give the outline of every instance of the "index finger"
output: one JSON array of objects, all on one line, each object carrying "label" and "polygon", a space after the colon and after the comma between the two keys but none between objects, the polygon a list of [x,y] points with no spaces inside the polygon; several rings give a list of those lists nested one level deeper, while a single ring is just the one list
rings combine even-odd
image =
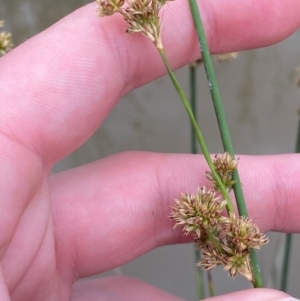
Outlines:
[{"label": "index finger", "polygon": [[[99,19],[95,12],[96,4],[90,4],[76,11],[45,31],[31,39],[0,60],[0,75],[1,91],[0,130],[7,136],[32,150],[43,158],[44,162],[50,166],[74,150],[90,137],[122,95],[137,87],[163,75],[166,71],[155,48],[145,37],[138,35],[128,36],[124,34],[126,25],[120,16]],[[285,1],[277,0],[251,0],[207,1],[203,0],[199,2],[210,46],[213,52],[223,52],[240,50],[264,46],[274,43],[286,37],[296,30],[300,24],[300,2],[296,0]],[[185,0],[178,0],[167,5],[163,17],[163,39],[167,54],[174,69],[178,68],[198,58],[200,54],[188,6]]]}]

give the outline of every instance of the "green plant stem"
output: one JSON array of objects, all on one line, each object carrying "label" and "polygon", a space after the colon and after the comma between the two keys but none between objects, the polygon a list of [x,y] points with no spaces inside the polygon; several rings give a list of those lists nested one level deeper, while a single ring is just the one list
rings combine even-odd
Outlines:
[{"label": "green plant stem", "polygon": [[[286,237],[285,246],[283,264],[282,268],[281,283],[280,289],[285,292],[287,291],[287,287],[289,271],[290,263],[292,240],[292,234],[288,233],[287,232]],[[295,151],[296,153],[300,153],[300,120],[299,118],[298,123],[296,146]]]},{"label": "green plant stem", "polygon": [[211,171],[211,172],[215,179],[217,183],[221,193],[225,200],[227,201],[226,208],[228,212],[234,212],[234,208],[231,200],[228,193],[219,176],[212,161],[211,157],[206,145],[205,141],[196,121],[192,111],[188,100],[184,92],[176,78],[170,66],[165,54],[164,50],[160,48],[157,48],[167,69],[168,73],[177,92],[188,114],[190,119],[203,154]]},{"label": "green plant stem", "polygon": [[214,297],[215,296],[215,292],[213,280],[211,271],[209,271],[211,270],[207,271],[208,282],[209,294],[210,297]]},{"label": "green plant stem", "polygon": [[[196,73],[197,68],[197,64],[195,63],[190,65],[189,69],[190,77],[190,96],[191,108],[193,112],[195,119],[197,119],[197,94],[196,83],[197,71]],[[197,293],[197,297],[200,301],[201,300],[205,299],[204,280],[204,273],[202,269],[198,267],[196,267],[196,279]],[[196,154],[197,152],[197,143],[195,131],[191,123],[191,150],[192,154]],[[196,263],[200,261],[201,259],[201,254],[199,250],[195,249],[194,251],[195,253],[195,257]]]},{"label": "green plant stem", "polygon": [[[203,63],[206,71],[210,91],[216,115],[223,145],[225,151],[230,153],[234,157],[234,153],[225,116],[220,94],[218,87],[213,65],[206,38],[202,22],[200,15],[198,6],[196,0],[189,0],[190,7],[200,45],[202,56]],[[248,216],[248,214],[242,190],[241,185],[240,179],[237,169],[233,174],[233,180],[235,181],[235,185],[233,187],[238,209],[240,216]],[[251,249],[251,260],[253,279],[253,283],[254,287],[263,287],[262,279],[258,263],[257,255],[254,249]]]},{"label": "green plant stem", "polygon": [[287,290],[287,286],[290,262],[290,257],[292,241],[292,234],[288,233],[287,232],[285,239],[286,239],[285,244],[284,255],[282,269],[281,277],[281,281],[280,290],[286,292]]},{"label": "green plant stem", "polygon": [[[194,80],[195,73],[190,74],[193,75],[193,81],[194,83],[191,87],[192,95],[192,99],[193,109],[191,107],[184,92],[176,78],[170,66],[165,54],[164,50],[161,48],[157,48],[160,54],[165,65],[169,75],[176,90],[189,116],[192,126],[192,135],[196,136],[204,156],[211,170],[211,171],[217,182],[222,195],[227,202],[226,208],[228,212],[233,212],[234,209],[228,193],[215,169],[205,142],[202,134],[199,128],[194,114],[192,110],[196,111],[196,86]],[[222,250],[218,242],[208,229],[205,230],[210,240],[219,251],[222,252]],[[213,284],[212,279],[209,283],[209,293],[214,295],[214,288]],[[197,140],[192,140],[192,152],[196,154],[196,146],[195,141]],[[201,299],[202,294],[200,292],[198,287],[198,295],[201,294],[200,298]],[[200,255],[198,259],[200,260]]]},{"label": "green plant stem", "polygon": [[[190,5],[193,18],[198,38],[199,39],[202,56],[203,63],[205,68],[210,91],[213,102],[214,107],[224,149],[227,153],[228,152],[234,157],[234,153],[224,111],[220,94],[215,74],[213,65],[206,38],[196,0],[189,0]],[[247,210],[244,199],[243,194],[240,183],[240,181],[237,170],[233,175],[236,182],[234,188],[237,204],[239,211],[240,215],[244,216],[248,216]],[[238,192],[238,197],[236,196],[236,189]]]},{"label": "green plant stem", "polygon": [[[206,295],[205,297],[204,279],[204,273],[202,269],[198,267],[196,267],[196,276],[197,292],[197,296],[198,300],[201,300],[205,299]],[[201,256],[200,251],[195,249],[195,254],[196,262],[198,262],[201,260]]]},{"label": "green plant stem", "polygon": [[208,237],[209,242],[213,244],[213,245],[220,253],[224,253],[224,252],[220,244],[219,243],[219,242],[211,232],[210,229],[206,228],[205,230]]},{"label": "green plant stem", "polygon": [[[197,66],[195,62],[194,64],[190,65],[189,69],[190,77],[190,95],[191,109],[193,113],[196,120],[197,120],[197,97],[196,92],[197,94],[196,83],[196,74]],[[196,134],[193,126],[191,122],[191,150],[192,154],[196,154],[197,152],[197,145]]]}]

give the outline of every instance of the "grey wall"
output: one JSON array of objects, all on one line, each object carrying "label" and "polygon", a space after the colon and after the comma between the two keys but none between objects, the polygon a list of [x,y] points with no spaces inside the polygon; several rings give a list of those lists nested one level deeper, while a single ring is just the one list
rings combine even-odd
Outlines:
[{"label": "grey wall", "polygon": [[[300,106],[300,93],[294,84],[294,69],[300,62],[300,31],[278,45],[263,49],[241,53],[238,59],[230,63],[216,64],[216,68],[236,153],[259,154],[293,152],[298,118],[296,113]],[[56,172],[99,159],[114,153],[129,150],[142,150],[162,152],[190,152],[190,140],[189,123],[185,112],[168,78],[164,77],[127,95],[115,108],[102,126],[86,144],[56,166],[53,170]],[[194,258],[192,245],[162,247],[125,265],[122,269],[122,273],[142,279],[189,300],[196,299],[193,262]],[[89,1],[33,0],[0,0],[0,19],[6,19],[7,29],[12,31],[17,44],[46,28],[60,18]],[[215,152],[222,151],[216,126],[203,69],[199,67],[199,84],[198,88],[199,100],[199,120],[211,151]],[[230,280],[222,271],[213,272],[218,294],[249,286],[243,279]],[[296,256],[300,243],[297,236],[293,247],[292,262],[289,292],[300,298],[300,289],[298,281],[300,273],[300,260]],[[277,245],[283,245],[283,240],[277,235],[271,234],[272,242],[259,253],[265,278],[271,273],[271,260]],[[184,68],[176,72],[184,87],[188,92],[188,69]]]}]

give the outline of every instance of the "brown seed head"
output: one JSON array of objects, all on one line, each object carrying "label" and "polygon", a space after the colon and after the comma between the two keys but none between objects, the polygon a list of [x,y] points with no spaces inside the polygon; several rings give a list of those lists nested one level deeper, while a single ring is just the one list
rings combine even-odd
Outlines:
[{"label": "brown seed head", "polygon": [[97,9],[97,13],[98,12],[100,17],[108,16],[112,15],[117,12],[119,12],[122,6],[124,5],[125,1],[126,0],[96,0],[96,1],[99,6]]},{"label": "brown seed head", "polygon": [[113,14],[117,12],[122,15],[129,26],[126,30],[126,33],[130,34],[133,33],[140,33],[146,36],[155,44],[157,48],[161,49],[163,48],[161,39],[160,30],[160,20],[159,13],[161,8],[166,2],[172,0],[126,0],[127,6],[123,7],[125,0],[96,0],[99,6],[97,10],[100,16],[108,16]]},{"label": "brown seed head", "polygon": [[250,261],[250,255],[248,254],[246,255],[234,255],[231,257],[226,258],[226,263],[224,267],[224,271],[229,271],[230,276],[234,277],[239,273],[244,277],[251,282],[253,281],[251,270]]},{"label": "brown seed head", "polygon": [[228,53],[218,54],[217,57],[218,61],[221,62],[230,61],[228,60],[236,59],[238,56],[238,52],[232,52]]},{"label": "brown seed head", "polygon": [[[216,169],[216,171],[220,177],[225,187],[229,190],[231,189],[235,182],[232,178],[233,171],[237,169],[238,161],[238,160],[232,157],[229,153],[225,152],[224,154],[220,155],[215,155],[214,160],[213,158],[213,163]],[[207,171],[206,174],[207,179],[212,182],[213,186],[217,191],[218,189],[218,185],[213,175],[210,171]]]},{"label": "brown seed head", "polygon": [[263,245],[268,243],[269,239],[264,235],[266,234],[261,233],[257,225],[253,224],[249,218],[245,217],[236,217],[233,213],[230,218],[231,222],[230,225],[231,225],[230,229],[226,232],[226,236],[228,240],[235,246],[235,250],[238,251],[250,250],[250,248],[259,249]]},{"label": "brown seed head", "polygon": [[[13,48],[12,37],[10,33],[4,32],[0,32],[0,56],[2,56],[8,52]],[[4,23],[5,22],[0,20],[0,28],[3,27]]]},{"label": "brown seed head", "polygon": [[204,188],[199,188],[195,195],[189,194],[182,194],[181,199],[174,201],[177,203],[172,207],[172,211],[170,218],[176,221],[175,226],[184,226],[184,231],[188,234],[193,231],[199,239],[201,237],[201,233],[205,232],[205,229],[214,227],[218,225],[218,221],[221,217],[221,213],[226,205],[226,201],[222,200],[218,195],[217,197],[215,191]]}]

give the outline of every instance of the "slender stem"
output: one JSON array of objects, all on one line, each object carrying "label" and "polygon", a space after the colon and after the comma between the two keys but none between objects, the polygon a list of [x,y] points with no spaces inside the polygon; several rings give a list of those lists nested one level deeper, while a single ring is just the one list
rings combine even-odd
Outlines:
[{"label": "slender stem", "polygon": [[[190,65],[189,69],[190,77],[190,96],[191,108],[195,118],[197,121],[197,97],[196,92],[197,94],[196,87],[196,74],[197,66],[195,62],[194,64]],[[197,143],[196,134],[193,126],[191,123],[191,150],[192,154],[196,154],[197,152]]]},{"label": "slender stem", "polygon": [[176,78],[170,66],[163,49],[157,48],[160,54],[167,69],[168,73],[177,92],[188,114],[192,124],[195,131],[196,136],[204,156],[210,169],[213,176],[217,183],[221,193],[225,200],[227,201],[226,208],[228,212],[234,212],[234,208],[232,202],[226,189],[216,170],[211,158],[207,147],[205,141],[196,121],[192,111],[188,100],[184,92]]},{"label": "slender stem", "polygon": [[215,296],[215,292],[213,280],[211,271],[209,271],[211,270],[207,271],[208,283],[209,291],[209,295],[210,297],[214,297]]},{"label": "slender stem", "polygon": [[[291,248],[292,244],[292,234],[288,233],[286,235],[285,249],[284,252],[284,257],[282,269],[281,281],[281,285],[280,289],[285,292],[287,291],[287,287],[289,271],[290,261]],[[300,153],[300,118],[298,121],[298,126],[296,143],[296,147],[295,149],[296,153]]]},{"label": "slender stem", "polygon": [[210,229],[206,228],[205,230],[208,237],[209,242],[211,242],[216,249],[221,253],[225,253],[224,252],[219,242],[211,232]]},{"label": "slender stem", "polygon": [[[198,7],[196,0],[189,0],[191,10],[193,17],[198,38],[199,39],[202,56],[203,63],[205,68],[210,90],[211,95],[219,127],[224,150],[234,156],[234,153],[227,123],[217,82],[212,61],[207,42],[203,26]],[[237,182],[234,186],[234,191],[236,196],[236,191],[238,192],[237,203],[240,215],[244,216],[248,216],[248,215],[243,195],[240,183],[238,172],[237,171],[233,173],[234,180]]]},{"label": "slender stem", "polygon": [[[206,295],[205,297],[204,279],[204,273],[202,269],[198,267],[196,267],[196,275],[197,293],[197,297],[200,301],[201,300],[205,299]],[[200,251],[195,249],[195,254],[196,262],[198,262],[201,260],[201,256]]]},{"label": "slender stem", "polygon": [[285,244],[284,255],[283,263],[282,267],[281,282],[280,290],[286,292],[287,290],[288,272],[289,270],[290,256],[292,241],[292,234],[288,233],[285,238],[286,238]]},{"label": "slender stem", "polygon": [[257,254],[255,250],[255,249],[252,248],[250,251],[250,259],[252,271],[253,279],[252,283],[255,288],[262,288],[263,286],[263,282],[261,273],[258,260]]},{"label": "slender stem", "polygon": [[[225,116],[220,94],[218,87],[213,65],[207,42],[202,22],[200,15],[198,6],[196,0],[189,0],[191,11],[200,45],[202,56],[203,63],[205,68],[209,85],[211,95],[218,123],[224,150],[234,156],[234,153]],[[244,216],[248,216],[248,214],[242,190],[241,185],[240,178],[237,170],[233,172],[233,180],[235,181],[235,185],[233,187],[237,204],[238,210],[240,215]],[[256,252],[252,248],[251,253],[251,259],[253,279],[254,283],[254,287],[262,287],[262,279],[260,271]]]},{"label": "slender stem", "polygon": [[[190,96],[191,108],[193,112],[195,119],[197,119],[197,94],[196,83],[197,71],[196,73],[197,68],[197,64],[195,63],[190,65],[189,69],[190,77]],[[202,269],[198,267],[196,267],[196,278],[197,294],[197,298],[202,301],[205,297],[204,282],[204,273]],[[197,152],[197,141],[195,131],[191,123],[191,150],[192,154],[196,154]],[[194,253],[195,251],[195,257],[196,263],[200,261],[201,259],[201,255],[200,251],[195,248]]]}]

